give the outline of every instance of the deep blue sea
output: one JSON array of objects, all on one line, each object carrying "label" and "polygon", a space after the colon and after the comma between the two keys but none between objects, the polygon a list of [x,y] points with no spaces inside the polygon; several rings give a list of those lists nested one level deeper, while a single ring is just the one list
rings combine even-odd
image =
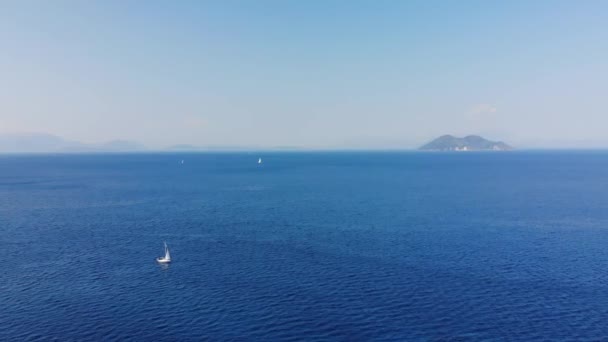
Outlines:
[{"label": "deep blue sea", "polygon": [[[608,340],[608,152],[416,153],[412,152],[272,153],[242,153],[73,155],[0,155],[0,247],[3,261],[0,276],[0,341],[35,340],[84,341],[117,340],[152,341],[248,340],[269,341],[335,340],[348,341]],[[163,240],[168,243],[174,261],[166,268],[153,262],[163,251]]]}]

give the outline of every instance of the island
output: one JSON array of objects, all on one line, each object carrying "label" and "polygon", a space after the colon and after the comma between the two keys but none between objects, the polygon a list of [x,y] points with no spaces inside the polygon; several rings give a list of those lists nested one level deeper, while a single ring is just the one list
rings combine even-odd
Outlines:
[{"label": "island", "polygon": [[501,141],[491,141],[475,135],[470,135],[463,138],[455,137],[451,135],[443,135],[420,147],[419,150],[424,151],[505,151],[512,150],[513,148]]}]

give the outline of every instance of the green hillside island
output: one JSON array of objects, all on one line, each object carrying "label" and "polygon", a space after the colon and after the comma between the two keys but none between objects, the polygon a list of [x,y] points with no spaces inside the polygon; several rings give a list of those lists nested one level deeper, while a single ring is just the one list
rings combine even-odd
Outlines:
[{"label": "green hillside island", "polygon": [[500,141],[491,141],[475,135],[470,135],[463,138],[455,137],[451,135],[443,135],[420,147],[419,150],[426,151],[505,151],[512,150],[512,147]]}]

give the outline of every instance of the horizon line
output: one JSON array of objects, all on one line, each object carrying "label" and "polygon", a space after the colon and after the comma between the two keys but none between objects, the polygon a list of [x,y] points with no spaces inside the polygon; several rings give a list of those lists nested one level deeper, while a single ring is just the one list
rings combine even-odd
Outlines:
[{"label": "horizon line", "polygon": [[125,151],[41,151],[13,152],[1,151],[0,156],[35,155],[106,155],[129,154],[133,155],[138,154],[205,154],[228,153],[304,153],[317,152],[321,153],[326,152],[367,152],[371,153],[402,152],[426,154],[496,154],[526,152],[566,152],[570,151],[575,152],[595,152],[608,151],[608,147],[583,148],[579,147],[563,148],[546,148],[521,148],[505,151],[479,150],[459,151],[454,151],[424,150],[408,148],[305,148],[283,149],[264,148],[256,149],[232,149],[186,150],[176,151],[157,149],[152,149]]}]

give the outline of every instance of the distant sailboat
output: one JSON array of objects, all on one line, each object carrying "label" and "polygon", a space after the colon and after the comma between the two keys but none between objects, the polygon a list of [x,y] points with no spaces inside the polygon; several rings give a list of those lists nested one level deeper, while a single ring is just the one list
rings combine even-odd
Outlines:
[{"label": "distant sailboat", "polygon": [[181,160],[181,164],[184,164],[184,160]]},{"label": "distant sailboat", "polygon": [[260,157],[258,160],[258,164],[262,164],[262,160]]},{"label": "distant sailboat", "polygon": [[156,258],[156,261],[159,263],[169,263],[171,262],[171,258],[169,250],[167,245],[165,241],[164,244],[165,253],[164,257],[160,257]]}]

